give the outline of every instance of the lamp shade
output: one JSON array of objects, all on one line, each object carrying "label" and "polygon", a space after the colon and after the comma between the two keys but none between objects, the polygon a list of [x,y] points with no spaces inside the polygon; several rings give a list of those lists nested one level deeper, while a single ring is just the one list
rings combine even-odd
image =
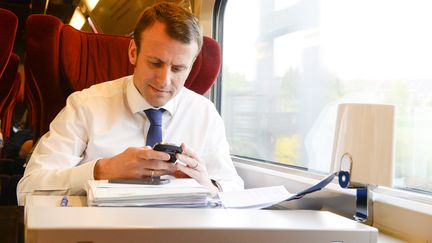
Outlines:
[{"label": "lamp shade", "polygon": [[343,187],[356,187],[367,184],[388,186],[392,186],[394,135],[394,119],[395,109],[393,105],[379,104],[340,104],[338,109],[332,159],[334,172],[340,171],[339,180],[341,184],[341,173],[349,179]]}]

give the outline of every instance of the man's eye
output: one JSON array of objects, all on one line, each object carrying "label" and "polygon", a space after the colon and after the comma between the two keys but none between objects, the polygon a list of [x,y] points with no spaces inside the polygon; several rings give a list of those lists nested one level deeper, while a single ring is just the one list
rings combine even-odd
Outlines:
[{"label": "man's eye", "polygon": [[180,66],[172,66],[171,70],[173,71],[171,72],[179,72],[183,70],[184,70],[184,68]]},{"label": "man's eye", "polygon": [[156,67],[161,67],[162,63],[157,61],[149,61],[150,65]]}]

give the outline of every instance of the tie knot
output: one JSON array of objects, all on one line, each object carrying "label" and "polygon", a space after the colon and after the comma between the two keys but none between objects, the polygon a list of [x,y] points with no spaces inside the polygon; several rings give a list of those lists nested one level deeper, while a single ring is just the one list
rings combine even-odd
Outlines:
[{"label": "tie knot", "polygon": [[143,112],[145,112],[147,117],[149,120],[151,125],[156,126],[161,126],[162,124],[162,115],[165,110],[165,109],[160,108],[162,109],[148,109]]}]

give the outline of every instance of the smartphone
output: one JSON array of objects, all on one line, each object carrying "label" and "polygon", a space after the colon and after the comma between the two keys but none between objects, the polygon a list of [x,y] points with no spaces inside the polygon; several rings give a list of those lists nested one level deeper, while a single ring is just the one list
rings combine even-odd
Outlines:
[{"label": "smartphone", "polygon": [[109,180],[109,183],[126,184],[133,184],[152,185],[157,185],[168,184],[170,181],[170,179],[151,178],[146,178],[142,179],[119,179]]},{"label": "smartphone", "polygon": [[170,155],[170,159],[166,162],[174,163],[177,159],[176,158],[176,154],[178,153],[182,153],[182,148],[173,144],[165,143],[156,143],[153,148],[154,150],[164,152],[169,154]]}]

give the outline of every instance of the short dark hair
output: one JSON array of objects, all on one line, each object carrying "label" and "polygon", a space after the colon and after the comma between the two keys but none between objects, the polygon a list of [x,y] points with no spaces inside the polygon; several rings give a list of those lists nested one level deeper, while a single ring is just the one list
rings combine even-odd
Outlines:
[{"label": "short dark hair", "polygon": [[141,46],[141,35],[144,30],[152,26],[157,21],[166,25],[166,33],[172,38],[183,43],[188,44],[192,43],[194,40],[198,46],[198,54],[201,49],[203,41],[203,35],[197,19],[194,15],[182,7],[174,3],[166,2],[159,2],[145,9],[137,23],[134,30],[134,40],[136,44],[138,54]]}]

